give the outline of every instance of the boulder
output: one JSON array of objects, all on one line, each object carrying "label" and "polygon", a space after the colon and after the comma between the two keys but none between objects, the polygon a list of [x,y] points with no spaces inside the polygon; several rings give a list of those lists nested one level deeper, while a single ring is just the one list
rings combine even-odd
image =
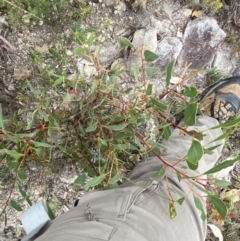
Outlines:
[{"label": "boulder", "polygon": [[180,67],[184,66],[186,62],[192,64],[190,68],[194,69],[196,68],[200,68],[211,63],[220,45],[224,40],[226,36],[225,32],[220,28],[215,19],[208,17],[200,18],[189,22],[185,30],[184,35],[183,42],[183,46],[182,50],[178,59],[178,63]]}]

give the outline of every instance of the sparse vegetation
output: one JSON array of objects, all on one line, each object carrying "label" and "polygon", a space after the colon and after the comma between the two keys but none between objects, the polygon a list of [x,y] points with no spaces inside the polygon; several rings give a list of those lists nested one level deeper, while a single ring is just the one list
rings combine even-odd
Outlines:
[{"label": "sparse vegetation", "polygon": [[91,6],[87,6],[87,5],[81,2],[75,1],[69,2],[71,1],[57,0],[50,0],[52,1],[44,0],[39,1],[31,0],[14,0],[10,1],[4,0],[0,4],[0,11],[6,12],[8,13],[9,23],[14,26],[22,22],[30,26],[36,26],[44,24],[48,24],[54,27],[57,23],[59,24],[63,24],[72,19],[79,17],[86,19],[91,13]]},{"label": "sparse vegetation", "polygon": [[[167,95],[172,95],[182,103],[178,107],[185,110],[185,126],[194,125],[197,112],[197,90],[193,87],[184,86],[184,91],[179,94],[174,91],[177,86],[183,85],[186,80],[193,77],[198,71],[193,72],[187,77],[182,76],[180,83],[169,89],[160,96],[154,95],[152,91],[153,86],[147,81],[157,70],[152,67],[147,67],[146,63],[156,60],[158,56],[150,51],[136,50],[143,54],[141,67],[134,69],[133,75],[138,86],[134,89],[120,89],[118,78],[124,71],[117,69],[110,71],[99,64],[97,56],[92,54],[90,50],[95,41],[95,33],[88,35],[85,41],[81,40],[81,45],[74,50],[75,54],[92,61],[97,71],[96,75],[91,80],[87,80],[83,77],[77,77],[69,78],[64,72],[57,74],[47,68],[39,69],[39,77],[42,81],[34,86],[33,81],[25,83],[28,90],[18,97],[26,107],[21,109],[11,118],[6,118],[0,113],[2,163],[5,167],[3,173],[11,172],[14,176],[10,193],[3,209],[4,214],[9,203],[16,210],[21,210],[20,205],[10,198],[17,181],[28,177],[25,167],[31,164],[40,165],[45,169],[51,166],[54,161],[55,153],[60,153],[73,161],[80,162],[80,166],[84,171],[75,181],[76,186],[103,188],[117,187],[130,168],[129,158],[135,155],[147,157],[150,152],[158,156],[165,166],[175,167],[161,159],[158,140],[162,138],[168,139],[171,133],[170,125],[180,128],[182,132],[193,137],[192,148],[200,149],[197,157],[191,151],[186,158],[189,168],[194,169],[204,152],[204,149],[199,142],[203,135],[199,132],[189,132],[186,128],[179,127],[173,122],[169,113],[173,114],[171,104],[163,100]],[[146,139],[139,129],[140,125],[151,120],[159,120],[159,134],[152,138]],[[172,62],[167,69],[166,85],[169,86],[173,68]],[[217,209],[224,217],[226,213],[222,200],[215,198],[219,201]],[[120,43],[135,48],[127,39],[123,38]],[[236,125],[240,120],[236,120],[223,127],[229,128]],[[169,201],[172,208],[178,200],[173,200],[169,195]],[[37,56],[35,64],[43,60]],[[179,173],[179,177],[186,178],[183,174]],[[86,182],[87,175],[92,178]],[[30,198],[24,193],[23,198]],[[162,170],[162,178],[164,178],[164,170]],[[212,200],[212,193],[208,197]],[[174,111],[179,112],[179,108]]]}]

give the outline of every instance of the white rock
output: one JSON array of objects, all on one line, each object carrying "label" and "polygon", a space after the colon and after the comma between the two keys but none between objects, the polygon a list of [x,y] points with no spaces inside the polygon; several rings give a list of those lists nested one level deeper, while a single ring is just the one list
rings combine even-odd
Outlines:
[{"label": "white rock", "polygon": [[157,48],[157,30],[154,28],[152,28],[147,30],[143,29],[137,30],[134,34],[133,40],[132,42],[135,47],[140,48],[141,48],[144,43],[144,50],[149,50],[153,52],[155,52]]},{"label": "white rock", "polygon": [[64,213],[68,211],[69,211],[69,209],[65,204],[63,207]]},{"label": "white rock", "polygon": [[212,224],[208,224],[208,226],[211,230],[215,236],[216,237],[217,237],[219,241],[223,241],[223,236],[219,228],[216,226]]},{"label": "white rock", "polygon": [[22,19],[23,17],[23,22],[27,24],[31,23],[30,22],[30,19],[28,14],[24,15],[23,15]]},{"label": "white rock", "polygon": [[192,9],[183,9],[182,12],[183,15],[187,17],[191,16],[192,13]]},{"label": "white rock", "polygon": [[103,35],[100,35],[98,38],[99,43],[100,42],[104,42],[106,39],[107,38]]},{"label": "white rock", "polygon": [[95,67],[94,66],[86,65],[85,64],[84,70],[84,74],[88,77],[97,76],[97,71]]},{"label": "white rock", "polygon": [[64,183],[71,184],[73,184],[76,179],[78,176],[79,175],[74,175],[74,176],[70,178],[68,177],[60,177],[60,181]]},{"label": "white rock", "polygon": [[73,55],[73,52],[70,50],[66,50],[66,55],[71,56]]},{"label": "white rock", "polygon": [[233,203],[238,202],[240,199],[240,190],[234,189],[232,189],[226,192],[221,193],[221,199],[226,200]]},{"label": "white rock", "polygon": [[[145,50],[148,50],[152,52],[155,52],[157,48],[157,30],[154,28],[152,28],[147,30],[143,29],[137,30],[134,34],[134,35],[132,43],[138,50],[141,50],[142,47],[144,51]],[[141,63],[141,56],[139,52],[140,51],[134,50],[133,49],[130,53],[129,59],[131,67],[138,65],[138,67]]]},{"label": "white rock", "polygon": [[81,76],[92,77],[93,75],[97,75],[97,71],[93,63],[86,60],[82,58],[81,57],[78,61],[77,66],[78,72],[80,75]]},{"label": "white rock", "polygon": [[114,7],[117,11],[122,12],[126,11],[126,4],[123,2],[119,2],[119,4]]},{"label": "white rock", "polygon": [[177,84],[183,80],[179,77],[175,76],[174,78],[173,76],[170,80],[170,83],[175,85],[176,84]]},{"label": "white rock", "polygon": [[[231,178],[229,173],[233,170],[236,164],[235,162],[235,164],[229,167],[223,169],[218,172],[211,174],[211,177],[215,178],[213,179],[218,179],[228,181],[230,182]],[[230,157],[225,160],[222,162],[226,161],[235,159],[233,158],[235,157]]]}]

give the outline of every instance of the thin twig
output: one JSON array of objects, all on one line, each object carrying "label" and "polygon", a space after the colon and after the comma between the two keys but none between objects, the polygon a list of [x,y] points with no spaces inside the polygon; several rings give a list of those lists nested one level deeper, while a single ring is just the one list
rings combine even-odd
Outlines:
[{"label": "thin twig", "polygon": [[27,147],[24,154],[23,155],[23,156],[16,170],[16,174],[10,190],[10,193],[1,212],[1,214],[5,212],[5,211],[12,196],[15,185],[17,181],[18,176],[18,172],[22,164],[25,160],[27,155],[28,155],[29,147]]},{"label": "thin twig", "polygon": [[166,181],[167,188],[169,197],[170,197],[170,201],[172,202],[173,208],[174,206],[174,202],[175,202],[172,195],[169,185],[169,182],[167,174],[165,177]]},{"label": "thin twig", "polygon": [[168,166],[173,169],[177,172],[181,174],[186,177],[188,177],[188,176],[179,170],[172,164],[168,162],[159,155],[159,154],[152,150],[152,149],[146,142],[143,138],[141,134],[138,132],[136,132],[136,135],[140,141],[140,142],[146,146],[149,151],[150,149],[152,153],[161,161],[167,166]]},{"label": "thin twig", "polygon": [[16,50],[16,49],[8,40],[1,36],[0,35],[0,39],[8,46],[2,46],[5,47],[8,51],[12,52]]},{"label": "thin twig", "polygon": [[141,59],[141,66],[142,78],[144,89],[145,91],[146,89],[146,80],[145,65],[145,61],[143,55],[144,44],[142,44],[142,46],[140,50],[139,51]]},{"label": "thin twig", "polygon": [[174,94],[183,101],[187,104],[189,104],[189,103],[183,96],[179,94],[175,91],[173,91]]}]

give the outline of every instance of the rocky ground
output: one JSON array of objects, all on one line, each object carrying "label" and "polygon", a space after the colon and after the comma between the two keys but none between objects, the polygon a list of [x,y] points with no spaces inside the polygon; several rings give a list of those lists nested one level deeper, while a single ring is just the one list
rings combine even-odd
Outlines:
[{"label": "rocky ground", "polygon": [[[132,82],[128,74],[134,66],[140,64],[141,58],[136,52],[123,49],[119,43],[121,37],[129,38],[136,47],[150,50],[159,55],[160,59],[152,64],[161,71],[150,80],[154,85],[154,90],[161,94],[164,88],[165,70],[170,61],[174,60],[176,65],[174,75],[178,76],[183,70],[186,63],[192,63],[188,71],[203,67],[205,68],[186,84],[193,85],[202,90],[211,84],[207,78],[207,73],[214,68],[221,72],[224,76],[240,75],[240,45],[239,41],[240,31],[240,6],[238,1],[223,1],[223,7],[218,11],[213,7],[207,6],[196,1],[199,4],[190,4],[186,1],[137,0],[133,1],[109,0],[97,0],[88,3],[92,5],[92,13],[84,22],[84,28],[92,28],[106,22],[106,26],[99,29],[97,42],[94,49],[101,47],[99,58],[100,63],[108,68],[117,63],[127,72],[121,82],[121,86],[131,86]],[[97,73],[92,63],[73,54],[73,50],[76,45],[71,37],[73,25],[77,23],[74,19],[66,26],[59,25],[58,32],[45,25],[33,28],[22,26],[8,31],[8,17],[3,14],[0,18],[0,25],[2,29],[1,50],[8,48],[12,51],[11,57],[5,61],[8,56],[1,52],[2,67],[0,75],[2,81],[0,88],[2,95],[0,99],[3,105],[4,114],[8,115],[13,111],[12,107],[22,81],[34,75],[34,71],[28,50],[33,50],[43,53],[51,53],[57,49],[59,53],[69,59],[66,63],[62,58],[55,65],[55,69],[66,68],[69,76],[77,73],[89,77]],[[39,180],[39,175],[45,175],[45,171],[36,167],[29,168],[29,179],[23,183],[23,187],[27,188],[33,202],[39,200],[46,192],[51,202],[53,211],[57,215],[67,211],[78,197],[84,194],[85,190],[74,189],[73,183],[80,172],[78,166],[69,160],[62,160],[60,156],[55,168],[56,174],[47,175],[47,186]],[[6,226],[0,225],[0,240],[19,240],[25,235],[19,218],[20,213],[8,208],[8,222]],[[225,236],[224,240],[239,240],[239,216],[240,204],[238,200],[232,219],[224,224],[219,224],[214,215],[209,215],[209,222],[218,225]],[[3,206],[9,194],[6,183],[10,184],[13,177],[9,175],[0,178],[1,183],[5,185],[0,190],[1,201],[0,205]],[[223,156],[230,156],[233,152],[239,154],[239,133],[233,136],[231,149],[227,146],[224,150]],[[236,183],[239,182],[240,168],[237,164],[231,175],[234,180],[233,189],[239,189]],[[218,240],[210,231],[207,240]],[[54,64],[49,59],[43,61],[42,65]],[[19,195],[16,191],[14,198],[19,200]],[[17,109],[21,103],[16,103],[15,108]],[[23,209],[28,206],[23,204]],[[4,223],[2,217],[0,222]]]}]

